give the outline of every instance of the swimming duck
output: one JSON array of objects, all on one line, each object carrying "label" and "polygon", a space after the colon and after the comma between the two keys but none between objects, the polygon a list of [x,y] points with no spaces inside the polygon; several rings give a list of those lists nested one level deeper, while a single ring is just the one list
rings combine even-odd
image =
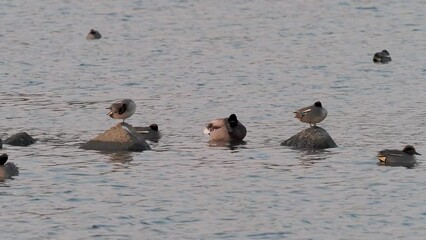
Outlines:
[{"label": "swimming duck", "polygon": [[147,127],[135,127],[136,130],[138,134],[142,135],[145,139],[156,142],[162,137],[161,133],[159,131],[158,125],[154,123],[155,124],[152,124]]},{"label": "swimming duck", "polygon": [[134,101],[130,99],[124,99],[114,103],[108,108],[106,108],[111,110],[106,114],[112,118],[117,119],[122,119],[123,121],[128,118],[134,114],[136,109],[136,105]]},{"label": "swimming duck", "polygon": [[96,39],[100,39],[102,36],[99,32],[93,29],[92,28],[86,37],[86,39],[90,39],[91,40]]},{"label": "swimming duck", "polygon": [[387,149],[383,150],[378,153],[377,157],[381,163],[383,163],[386,165],[415,165],[417,161],[416,162],[416,157],[413,155],[422,155],[415,151],[415,148],[411,145],[406,145],[402,151],[401,150],[391,149]]},{"label": "swimming duck", "polygon": [[322,121],[326,118],[327,114],[327,110],[326,109],[322,107],[322,105],[320,101],[316,101],[313,105],[306,107],[300,109],[294,112],[295,114],[295,118],[299,119],[302,122],[309,123],[312,128],[312,123],[315,127],[317,122],[318,123]]},{"label": "swimming duck", "polygon": [[374,57],[373,58],[373,62],[378,63],[387,63],[391,61],[392,60],[388,51],[387,50],[383,50],[380,52],[375,53]]},{"label": "swimming duck", "polygon": [[211,140],[216,141],[242,141],[245,137],[247,132],[246,128],[242,123],[238,121],[236,114],[231,114],[228,118],[224,118],[213,120],[207,124],[204,130],[204,133],[210,135]]},{"label": "swimming duck", "polygon": [[19,171],[15,164],[11,162],[7,162],[8,158],[8,156],[7,154],[3,154],[1,155],[0,156],[0,180],[8,178],[12,178],[10,177],[19,175]]}]

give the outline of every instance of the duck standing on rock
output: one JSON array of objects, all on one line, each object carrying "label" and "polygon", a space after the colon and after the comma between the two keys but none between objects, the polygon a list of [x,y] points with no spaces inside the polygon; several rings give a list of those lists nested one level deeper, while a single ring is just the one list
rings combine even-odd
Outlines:
[{"label": "duck standing on rock", "polygon": [[130,99],[124,99],[114,103],[108,108],[106,108],[111,110],[106,114],[112,118],[117,119],[122,119],[124,124],[124,120],[128,118],[134,114],[136,109],[136,105],[134,101]]},{"label": "duck standing on rock", "polygon": [[210,135],[211,140],[216,141],[242,141],[245,137],[247,132],[246,128],[242,123],[238,121],[236,114],[231,114],[228,118],[224,118],[213,120],[207,124],[204,129],[204,133]]},{"label": "duck standing on rock", "polygon": [[295,114],[295,118],[299,119],[302,122],[309,123],[312,128],[312,123],[315,127],[317,122],[318,123],[322,121],[326,118],[327,114],[327,110],[326,109],[322,107],[322,105],[320,101],[316,101],[313,105],[306,107],[300,109],[294,112]]},{"label": "duck standing on rock", "polygon": [[391,149],[387,149],[383,150],[378,153],[377,157],[380,162],[381,163],[385,165],[406,166],[414,166],[417,162],[416,157],[413,155],[420,155],[412,145],[406,145],[402,151],[401,150]]}]

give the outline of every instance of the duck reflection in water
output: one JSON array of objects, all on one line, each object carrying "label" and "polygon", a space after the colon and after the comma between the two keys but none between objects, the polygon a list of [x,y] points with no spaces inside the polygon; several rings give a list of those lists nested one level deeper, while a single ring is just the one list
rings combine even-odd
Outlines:
[{"label": "duck reflection in water", "polygon": [[235,150],[240,148],[244,148],[241,146],[244,146],[248,143],[245,141],[225,141],[209,140],[208,145],[211,147],[225,147],[230,149],[231,150]]},{"label": "duck reflection in water", "polygon": [[110,161],[116,163],[120,163],[124,164],[129,162],[133,160],[133,157],[131,152],[116,152],[114,153],[106,153],[110,159]]},{"label": "duck reflection in water", "polygon": [[332,155],[333,153],[327,150],[323,149],[301,149],[303,150],[297,149],[301,151],[300,162],[301,165],[306,166],[310,166],[318,162],[325,160],[330,157],[331,153]]}]

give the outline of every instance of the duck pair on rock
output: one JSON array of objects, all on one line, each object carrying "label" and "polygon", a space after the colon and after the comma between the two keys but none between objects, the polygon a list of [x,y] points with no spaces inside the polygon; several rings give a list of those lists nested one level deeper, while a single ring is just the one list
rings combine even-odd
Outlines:
[{"label": "duck pair on rock", "polygon": [[[135,113],[136,109],[136,105],[134,101],[130,99],[125,99],[115,102],[109,107],[109,111],[107,115],[115,119],[121,119],[124,124],[125,119],[126,119],[130,117]],[[135,130],[146,139],[156,142],[161,138],[161,134],[159,131],[158,125],[154,123],[147,127],[135,127]]]}]

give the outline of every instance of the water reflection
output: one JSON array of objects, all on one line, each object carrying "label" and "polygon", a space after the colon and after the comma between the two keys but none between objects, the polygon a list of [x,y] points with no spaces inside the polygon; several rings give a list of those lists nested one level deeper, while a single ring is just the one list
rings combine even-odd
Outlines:
[{"label": "water reflection", "polygon": [[304,149],[299,151],[301,152],[300,161],[301,165],[310,166],[316,163],[317,162],[322,161],[326,159],[333,153],[328,150],[322,149]]},{"label": "water reflection", "polygon": [[238,149],[247,144],[247,142],[245,141],[219,141],[209,140],[208,145],[211,147],[225,147],[231,149],[229,150],[234,150]]},{"label": "water reflection", "polygon": [[413,164],[407,163],[408,164],[400,163],[394,163],[380,162],[381,161],[377,162],[377,165],[380,166],[398,167],[404,167],[408,169],[412,169],[418,166],[418,164],[417,163]]},{"label": "water reflection", "polygon": [[133,157],[131,152],[117,152],[113,153],[103,152],[102,153],[108,156],[111,162],[124,164],[129,162],[133,160]]}]

